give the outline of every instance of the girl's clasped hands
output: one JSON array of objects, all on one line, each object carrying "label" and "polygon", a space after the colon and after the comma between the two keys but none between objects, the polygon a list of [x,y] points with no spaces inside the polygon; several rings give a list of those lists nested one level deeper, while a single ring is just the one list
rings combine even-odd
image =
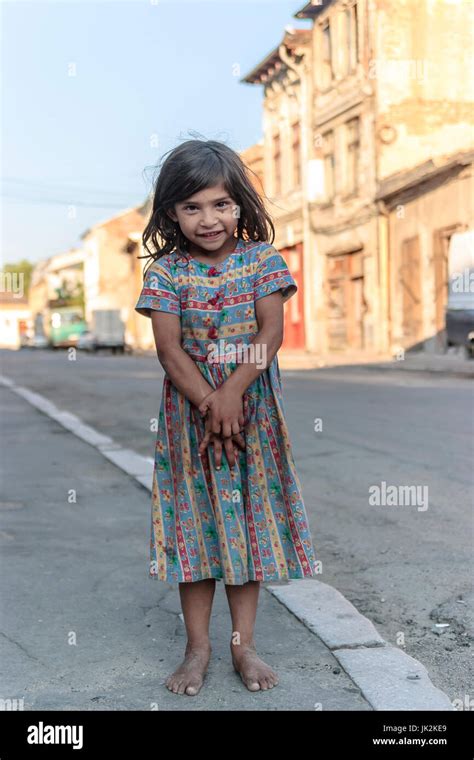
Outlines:
[{"label": "girl's clasped hands", "polygon": [[211,442],[214,446],[214,458],[216,469],[220,469],[222,461],[222,450],[224,448],[230,468],[235,466],[239,448],[245,451],[245,442],[241,434],[245,423],[243,404],[243,397],[234,391],[226,388],[224,383],[220,388],[211,392],[203,399],[198,408],[200,412],[205,418],[205,434],[199,446],[199,456],[202,456],[207,447]]}]

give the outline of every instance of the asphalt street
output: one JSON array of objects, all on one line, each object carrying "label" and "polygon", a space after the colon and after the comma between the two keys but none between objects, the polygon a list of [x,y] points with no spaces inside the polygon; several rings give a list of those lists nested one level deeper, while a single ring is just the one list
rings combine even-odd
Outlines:
[{"label": "asphalt street", "polygon": [[[428,669],[432,682],[453,700],[473,693],[471,650],[473,638],[472,624],[473,380],[441,374],[339,368],[282,372],[285,409],[317,554],[322,563],[321,581],[338,589],[361,613],[371,620],[384,638],[420,661]],[[77,355],[76,361],[69,361],[67,352],[27,351],[1,353],[1,373],[80,417],[87,424],[147,457],[153,456],[155,436],[152,423],[158,414],[163,374],[156,357]],[[415,489],[419,499],[413,503],[371,502],[371,493],[380,489],[387,487]],[[49,466],[39,435],[35,446],[28,449],[30,467]],[[124,567],[118,557],[112,557],[108,587],[120,581]],[[146,555],[146,536],[134,532],[134,550]],[[93,465],[82,473],[92,494],[97,473]],[[48,544],[48,551],[64,553],[67,547]],[[116,494],[121,504],[125,498],[122,482]],[[146,493],[139,506],[149,509]],[[129,505],[139,496],[129,493]],[[136,513],[129,511],[130,526]],[[22,580],[27,584],[30,567]]]}]

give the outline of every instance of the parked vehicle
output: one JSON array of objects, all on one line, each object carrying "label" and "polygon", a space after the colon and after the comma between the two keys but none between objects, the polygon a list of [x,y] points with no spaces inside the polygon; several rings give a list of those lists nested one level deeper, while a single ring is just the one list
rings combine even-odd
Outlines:
[{"label": "parked vehicle", "polygon": [[51,313],[50,322],[50,328],[49,341],[51,346],[55,348],[60,347],[69,347],[76,346],[81,334],[87,330],[87,325],[80,311],[75,307],[58,307]]},{"label": "parked vehicle", "polygon": [[468,356],[474,359],[474,229],[459,233],[454,233],[451,237],[449,250],[448,269],[449,282],[448,287],[448,300],[445,315],[447,342],[447,346],[463,346]]},{"label": "parked vehicle", "polygon": [[28,336],[27,340],[21,343],[21,348],[45,349],[49,347],[49,342],[46,336],[41,334],[33,334],[35,335]]},{"label": "parked vehicle", "polygon": [[125,328],[120,315],[120,310],[108,309],[101,309],[92,311],[92,324],[91,328],[82,334],[78,344],[78,348],[87,351],[96,351],[103,348],[107,348],[113,351],[123,353],[125,349]]},{"label": "parked vehicle", "polygon": [[94,336],[88,329],[86,332],[82,333],[78,340],[77,347],[78,349],[86,351],[91,351],[95,350]]},{"label": "parked vehicle", "polygon": [[448,346],[463,346],[469,358],[474,359],[474,308],[472,309],[454,310],[447,310],[446,315],[446,320],[447,342]]},{"label": "parked vehicle", "polygon": [[32,347],[34,348],[43,349],[48,348],[49,344],[49,342],[45,335],[40,334],[36,334],[33,336],[32,343]]}]

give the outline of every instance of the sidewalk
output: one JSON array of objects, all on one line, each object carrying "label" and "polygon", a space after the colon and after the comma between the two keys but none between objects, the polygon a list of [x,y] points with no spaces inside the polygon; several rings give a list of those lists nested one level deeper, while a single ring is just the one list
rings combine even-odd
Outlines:
[{"label": "sidewalk", "polygon": [[[47,415],[58,411],[39,394],[29,394],[12,384],[0,386],[0,406],[2,414],[4,486],[0,535],[3,587],[3,631],[1,656],[4,667],[0,699],[24,699],[24,710],[325,710],[421,709],[452,710],[448,697],[433,687],[422,664],[382,640],[372,625],[332,587],[313,579],[285,584],[262,584],[256,630],[257,651],[277,670],[281,681],[273,690],[250,693],[232,668],[229,650],[231,627],[224,586],[217,582],[211,625],[213,656],[203,688],[197,697],[172,694],[163,682],[181,660],[185,644],[185,630],[180,611],[178,587],[148,578],[150,493],[139,481],[121,470],[126,451],[114,444],[103,451],[70,432],[78,420],[63,412],[63,424]],[[83,426],[77,429],[92,442],[94,429]]]},{"label": "sidewalk", "polygon": [[[317,702],[326,710],[371,710],[368,704],[324,644],[271,595],[262,588],[257,620],[256,641],[260,654],[279,671],[280,683],[271,691],[250,693],[232,668],[229,649],[231,627],[224,587],[217,582],[211,627],[213,655],[204,686],[197,697],[171,694],[163,682],[181,660],[185,645],[185,630],[180,614],[178,587],[148,578],[148,550],[151,494],[96,451],[4,387],[0,387],[5,469],[1,534],[3,615],[2,660],[4,669],[1,698],[24,698],[24,709],[69,710],[149,710],[155,702],[160,709],[219,710],[314,710]],[[71,488],[77,492],[77,503],[67,503]],[[76,644],[67,643],[75,636]]]},{"label": "sidewalk", "polygon": [[437,354],[425,352],[407,352],[402,360],[392,358],[388,353],[384,355],[350,351],[346,352],[328,354],[323,356],[304,351],[288,351],[280,350],[278,354],[280,370],[292,370],[329,369],[335,367],[354,370],[383,371],[406,371],[430,373],[437,373],[451,376],[474,377],[474,360],[466,359],[460,351],[452,350],[445,354]]}]

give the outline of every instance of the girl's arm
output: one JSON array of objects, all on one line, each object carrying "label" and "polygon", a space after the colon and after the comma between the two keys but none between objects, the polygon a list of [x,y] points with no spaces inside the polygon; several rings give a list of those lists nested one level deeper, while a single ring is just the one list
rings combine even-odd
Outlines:
[{"label": "girl's arm", "polygon": [[202,414],[210,410],[210,423],[206,428],[206,435],[201,445],[206,446],[212,432],[219,434],[226,438],[238,432],[244,423],[244,419],[242,415],[242,405],[244,393],[249,386],[270,364],[282,343],[283,339],[284,315],[282,294],[280,290],[258,299],[255,303],[256,314],[259,331],[249,343],[260,346],[260,354],[256,351],[254,361],[240,364],[221,386],[202,401],[198,408]]},{"label": "girl's arm", "polygon": [[198,406],[207,395],[211,393],[214,389],[205,379],[190,356],[181,348],[181,325],[179,315],[153,310],[151,314],[152,326],[158,358],[166,373],[170,378],[174,386],[194,405]]},{"label": "girl's arm", "polygon": [[[194,405],[198,406],[206,396],[213,392],[214,388],[206,381],[192,359],[181,347],[181,327],[180,318],[174,314],[152,310],[151,315],[152,325],[158,358],[164,369],[175,387]],[[199,457],[203,454],[205,449],[211,440],[214,444],[214,452],[216,468],[220,469],[222,458],[223,447],[230,467],[235,465],[237,450],[236,446],[245,450],[245,443],[241,435],[236,435],[221,443],[216,436],[205,435],[206,445],[199,448]],[[206,420],[206,433],[209,425]]]},{"label": "girl's arm", "polygon": [[249,343],[262,346],[255,353],[255,361],[239,364],[235,370],[219,389],[232,391],[242,396],[246,390],[263,371],[268,368],[280,347],[283,341],[284,325],[284,314],[282,292],[279,290],[255,301],[255,311],[259,330]]}]

